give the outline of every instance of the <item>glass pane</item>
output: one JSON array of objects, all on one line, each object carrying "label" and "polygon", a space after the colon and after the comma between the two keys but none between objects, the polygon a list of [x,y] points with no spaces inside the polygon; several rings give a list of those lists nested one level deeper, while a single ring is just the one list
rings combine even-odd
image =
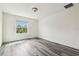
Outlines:
[{"label": "glass pane", "polygon": [[27,22],[25,21],[21,21],[17,20],[16,23],[16,33],[27,33]]}]

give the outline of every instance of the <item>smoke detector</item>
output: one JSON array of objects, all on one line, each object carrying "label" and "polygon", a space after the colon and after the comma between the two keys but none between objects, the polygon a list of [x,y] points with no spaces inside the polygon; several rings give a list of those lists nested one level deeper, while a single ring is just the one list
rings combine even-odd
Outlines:
[{"label": "smoke detector", "polygon": [[34,7],[31,9],[35,12],[39,11],[38,10],[38,8]]}]

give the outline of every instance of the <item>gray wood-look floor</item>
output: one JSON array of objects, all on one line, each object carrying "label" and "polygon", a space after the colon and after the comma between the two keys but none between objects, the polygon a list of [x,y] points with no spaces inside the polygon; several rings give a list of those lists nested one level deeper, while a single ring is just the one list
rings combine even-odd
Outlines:
[{"label": "gray wood-look floor", "polygon": [[72,48],[66,46],[51,42],[46,40],[40,39],[31,39],[29,40],[24,40],[10,43],[6,44],[5,44],[1,47],[0,48],[0,56],[79,56],[79,50]]}]

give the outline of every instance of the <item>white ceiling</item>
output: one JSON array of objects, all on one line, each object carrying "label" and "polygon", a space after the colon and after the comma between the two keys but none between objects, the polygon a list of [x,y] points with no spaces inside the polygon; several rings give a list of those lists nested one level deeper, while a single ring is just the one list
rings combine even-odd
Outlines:
[{"label": "white ceiling", "polygon": [[[64,6],[69,3],[3,3],[1,4],[0,2],[0,8],[2,8],[3,12],[11,13],[12,14],[22,16],[36,19],[40,19],[46,17],[51,14],[53,14],[57,12],[61,11],[65,9]],[[32,7],[37,7],[38,9],[38,11],[37,12],[33,12]],[[77,5],[79,4],[74,4]]]}]

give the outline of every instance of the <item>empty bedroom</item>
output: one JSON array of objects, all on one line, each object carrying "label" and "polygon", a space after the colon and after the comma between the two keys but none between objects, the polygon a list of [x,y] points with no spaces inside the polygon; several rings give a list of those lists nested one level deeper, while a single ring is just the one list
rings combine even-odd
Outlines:
[{"label": "empty bedroom", "polygon": [[79,56],[79,3],[0,3],[0,56]]}]

